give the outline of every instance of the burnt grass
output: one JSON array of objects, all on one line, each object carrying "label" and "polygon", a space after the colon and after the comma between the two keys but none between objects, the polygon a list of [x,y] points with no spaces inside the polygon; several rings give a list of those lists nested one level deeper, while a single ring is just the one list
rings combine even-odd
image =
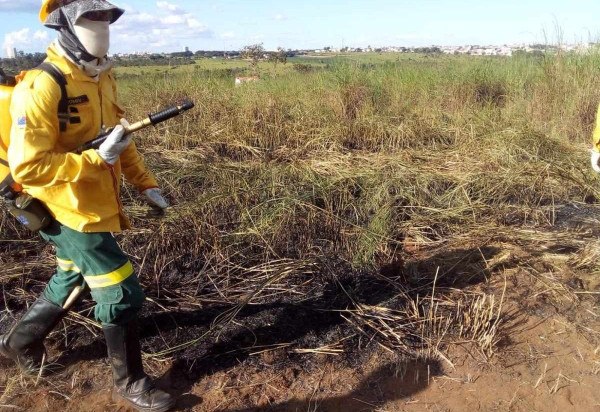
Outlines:
[{"label": "burnt grass", "polygon": [[[169,356],[173,361],[170,375],[178,377],[179,385],[187,385],[179,379],[191,382],[219,371],[225,371],[241,364],[258,368],[267,367],[276,369],[311,370],[323,360],[313,353],[297,353],[295,349],[314,349],[329,345],[343,349],[343,353],[336,357],[336,362],[357,368],[378,349],[377,340],[360,333],[343,317],[343,313],[359,304],[379,306],[391,309],[400,309],[408,305],[406,300],[423,296],[431,289],[434,273],[438,272],[437,287],[465,288],[486,281],[482,271],[486,262],[499,252],[498,248],[486,246],[435,253],[423,260],[398,261],[381,267],[375,271],[358,271],[345,261],[330,259],[316,272],[309,275],[294,274],[286,280],[290,290],[303,293],[285,293],[273,298],[259,296],[250,304],[244,305],[232,322],[216,326],[210,331],[212,323],[222,314],[234,308],[234,304],[208,303],[195,310],[171,308],[172,299],[161,298],[151,284],[145,286],[147,295],[167,310],[157,310],[157,306],[147,303],[140,314],[140,328],[143,350],[150,355],[192,341],[205,334],[204,339]],[[95,337],[87,328],[68,321],[70,325],[53,334],[49,342],[58,354],[55,361],[61,365],[106,357],[106,350],[100,333]],[[13,316],[3,316],[0,325],[6,331],[25,309],[24,301],[10,296],[5,302]],[[20,285],[30,292],[32,298],[42,291],[44,280],[32,275],[24,285],[21,279],[3,285],[6,291]],[[185,275],[163,277],[161,287],[167,290],[172,282],[180,288]],[[88,298],[79,302],[75,310],[90,317],[93,304]],[[210,293],[210,282],[206,281],[203,289],[193,291],[199,296]],[[270,351],[268,366],[262,356],[254,356],[263,351]],[[190,284],[190,294],[196,286]]]},{"label": "burnt grass", "polygon": [[[460,248],[443,247],[414,254],[402,250],[404,235],[400,229],[389,242],[392,253],[365,266],[351,263],[358,239],[349,236],[351,226],[328,218],[326,212],[312,217],[311,210],[294,210],[294,225],[289,225],[264,248],[259,239],[228,244],[226,235],[240,230],[240,215],[228,201],[205,210],[198,205],[187,214],[169,222],[167,235],[161,231],[163,226],[138,222],[134,212],[133,225],[145,229],[142,235],[126,234],[119,236],[119,241],[138,266],[140,279],[149,298],[140,315],[140,329],[144,353],[173,360],[171,374],[191,381],[241,365],[260,367],[312,370],[323,360],[313,352],[297,353],[329,346],[344,350],[334,360],[357,368],[376,351],[381,337],[372,331],[361,331],[344,316],[359,305],[376,306],[400,311],[431,294],[434,278],[437,288],[466,289],[486,281],[486,263],[501,251],[486,244],[487,240]],[[53,252],[48,245],[18,230],[7,230],[5,239],[23,239],[30,243],[20,244],[0,243],[3,262],[23,265],[23,269],[14,271],[16,276],[0,283],[3,292],[1,330],[6,331],[42,291],[53,270]],[[80,361],[105,358],[106,350],[101,333],[91,334],[89,326],[67,319],[68,328],[60,328],[49,338],[56,363],[67,366]],[[311,262],[311,271],[295,270],[276,285],[277,293],[263,291],[242,308],[231,323],[212,325],[222,314],[235,309],[245,295],[259,286],[265,275],[260,268],[281,256],[293,263],[305,259]],[[93,302],[87,297],[75,307],[75,311],[89,320],[93,315]],[[331,193],[333,205],[343,205],[346,191]],[[161,352],[195,340],[205,335],[202,339],[164,357]],[[362,196],[360,186],[352,184],[348,192],[354,200]],[[336,212],[349,221],[353,209],[341,207]],[[424,343],[406,336],[407,346],[422,347]],[[195,198],[192,181],[182,198]],[[420,357],[416,350],[414,354],[398,351],[398,358]],[[328,203],[318,198],[314,202],[321,210]],[[144,265],[140,258],[147,255],[151,264]],[[259,353],[269,350],[268,363]],[[134,202],[126,196],[126,205],[133,206]],[[409,219],[402,214],[393,221]],[[428,307],[423,305],[421,316],[428,312]],[[249,199],[255,203],[260,204],[260,199]]]},{"label": "burnt grass", "polygon": [[[235,319],[238,326],[230,324],[213,335],[218,335],[217,340],[209,339],[182,352],[175,367],[191,379],[196,379],[204,375],[232,367],[242,362],[259,365],[261,357],[253,357],[249,354],[288,343],[294,348],[316,348],[344,341],[345,361],[352,363],[358,361],[371,351],[353,351],[360,343],[355,331],[348,327],[340,312],[352,307],[353,301],[371,304],[384,304],[390,307],[399,306],[401,302],[394,302],[394,291],[385,280],[374,278],[366,273],[345,272],[346,274],[323,282],[322,287],[301,303],[283,299],[275,302],[245,306]],[[149,348],[161,347],[163,343],[160,334],[180,328],[180,334],[175,342],[180,343],[193,339],[205,332],[214,318],[229,307],[215,307],[208,310],[179,313],[166,313],[145,317],[144,323],[147,328],[145,345]],[[277,366],[284,367],[296,364],[309,369],[316,357],[284,351],[275,356]]]},{"label": "burnt grass", "polygon": [[[243,364],[260,367],[263,362],[260,357],[251,354],[267,350],[273,350],[273,360],[269,366],[277,368],[298,367],[309,370],[318,364],[318,359],[312,354],[299,354],[287,349],[304,348],[317,348],[342,341],[344,352],[340,360],[349,365],[358,365],[376,349],[375,344],[362,344],[360,335],[341,317],[341,312],[351,308],[356,302],[381,305],[392,308],[399,307],[404,303],[395,299],[396,292],[385,278],[367,273],[349,271],[340,275],[323,277],[318,288],[312,288],[310,296],[298,301],[291,298],[244,306],[232,322],[222,326],[218,326],[201,341],[175,354],[172,372],[189,380],[193,380]],[[208,332],[214,320],[225,311],[232,309],[232,305],[215,304],[198,310],[171,311],[153,312],[154,306],[145,305],[140,317],[140,328],[143,350],[148,353],[153,353],[194,340]],[[106,355],[101,338],[94,338],[84,327],[69,328],[68,341],[77,341],[70,348],[58,347],[65,352],[57,363],[67,363],[71,360],[97,359]],[[65,340],[59,337],[57,344]]]}]

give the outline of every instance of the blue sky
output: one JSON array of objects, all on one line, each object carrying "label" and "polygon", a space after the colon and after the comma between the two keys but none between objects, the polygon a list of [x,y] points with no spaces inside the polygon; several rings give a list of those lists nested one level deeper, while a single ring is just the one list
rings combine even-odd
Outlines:
[{"label": "blue sky", "polygon": [[[360,47],[393,45],[404,46],[481,44],[508,44],[556,41],[559,26],[564,42],[569,43],[600,39],[600,0],[329,0],[207,0],[203,1],[183,0],[115,0],[114,3],[128,11],[113,28],[111,52],[156,51],[180,50],[187,45],[192,50],[238,49],[248,44],[263,43],[268,50],[281,46],[287,48],[308,48],[352,46]],[[2,56],[9,45],[25,51],[42,51],[55,36],[54,32],[43,28],[36,17],[41,0],[0,0],[0,37],[3,41]]]}]

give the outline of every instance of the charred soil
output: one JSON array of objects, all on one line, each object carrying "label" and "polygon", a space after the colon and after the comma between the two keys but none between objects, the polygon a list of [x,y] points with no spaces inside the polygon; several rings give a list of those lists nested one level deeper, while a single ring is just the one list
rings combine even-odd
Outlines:
[{"label": "charred soil", "polygon": [[[273,284],[261,284],[262,292],[239,304],[207,303],[196,309],[168,308],[169,299],[151,298],[142,315],[142,337],[147,369],[158,378],[158,385],[180,396],[178,410],[247,412],[270,411],[537,410],[595,410],[600,401],[596,390],[600,365],[598,354],[598,281],[584,264],[600,250],[589,220],[596,215],[590,206],[574,205],[559,214],[560,224],[542,229],[475,233],[434,248],[408,248],[403,260],[381,268],[379,272],[356,272],[342,262],[327,266],[314,262],[293,265],[289,262],[277,271],[292,267],[285,284],[296,293],[278,294]],[[88,317],[91,303],[85,300],[49,339],[49,359],[60,366],[52,377],[36,379],[21,377],[15,367],[5,362],[0,377],[3,390],[1,405],[8,410],[123,411],[127,409],[112,402],[110,395],[110,372],[100,331]],[[1,325],[6,330],[25,307],[5,293],[7,307]],[[481,307],[469,310],[462,308],[478,296],[496,297],[494,303],[479,299]]]}]

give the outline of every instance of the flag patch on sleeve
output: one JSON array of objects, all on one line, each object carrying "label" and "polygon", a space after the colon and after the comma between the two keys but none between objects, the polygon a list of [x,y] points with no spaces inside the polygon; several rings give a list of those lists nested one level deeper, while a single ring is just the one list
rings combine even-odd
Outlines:
[{"label": "flag patch on sleeve", "polygon": [[27,117],[25,116],[21,116],[17,118],[17,126],[19,129],[23,129],[26,127],[27,123]]}]

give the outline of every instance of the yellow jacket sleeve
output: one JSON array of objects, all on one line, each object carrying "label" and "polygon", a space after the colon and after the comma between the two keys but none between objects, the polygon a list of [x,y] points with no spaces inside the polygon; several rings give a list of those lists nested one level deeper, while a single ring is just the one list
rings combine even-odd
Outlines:
[{"label": "yellow jacket sleeve", "polygon": [[93,150],[89,150],[80,155],[56,151],[56,146],[59,135],[59,126],[57,113],[60,96],[60,88],[48,74],[40,73],[29,87],[17,87],[13,95],[11,103],[11,114],[13,121],[8,156],[11,172],[16,182],[25,186],[36,187],[47,187],[65,183],[97,179],[98,171],[107,167],[102,158]]},{"label": "yellow jacket sleeve", "polygon": [[154,176],[146,168],[143,160],[138,151],[134,142],[132,141],[125,151],[121,154],[120,159],[122,171],[127,181],[136,187],[141,192],[147,189],[158,187],[158,184]]},{"label": "yellow jacket sleeve", "polygon": [[596,121],[596,125],[593,134],[593,149],[598,152],[600,152],[600,107],[599,107],[597,112]]}]

